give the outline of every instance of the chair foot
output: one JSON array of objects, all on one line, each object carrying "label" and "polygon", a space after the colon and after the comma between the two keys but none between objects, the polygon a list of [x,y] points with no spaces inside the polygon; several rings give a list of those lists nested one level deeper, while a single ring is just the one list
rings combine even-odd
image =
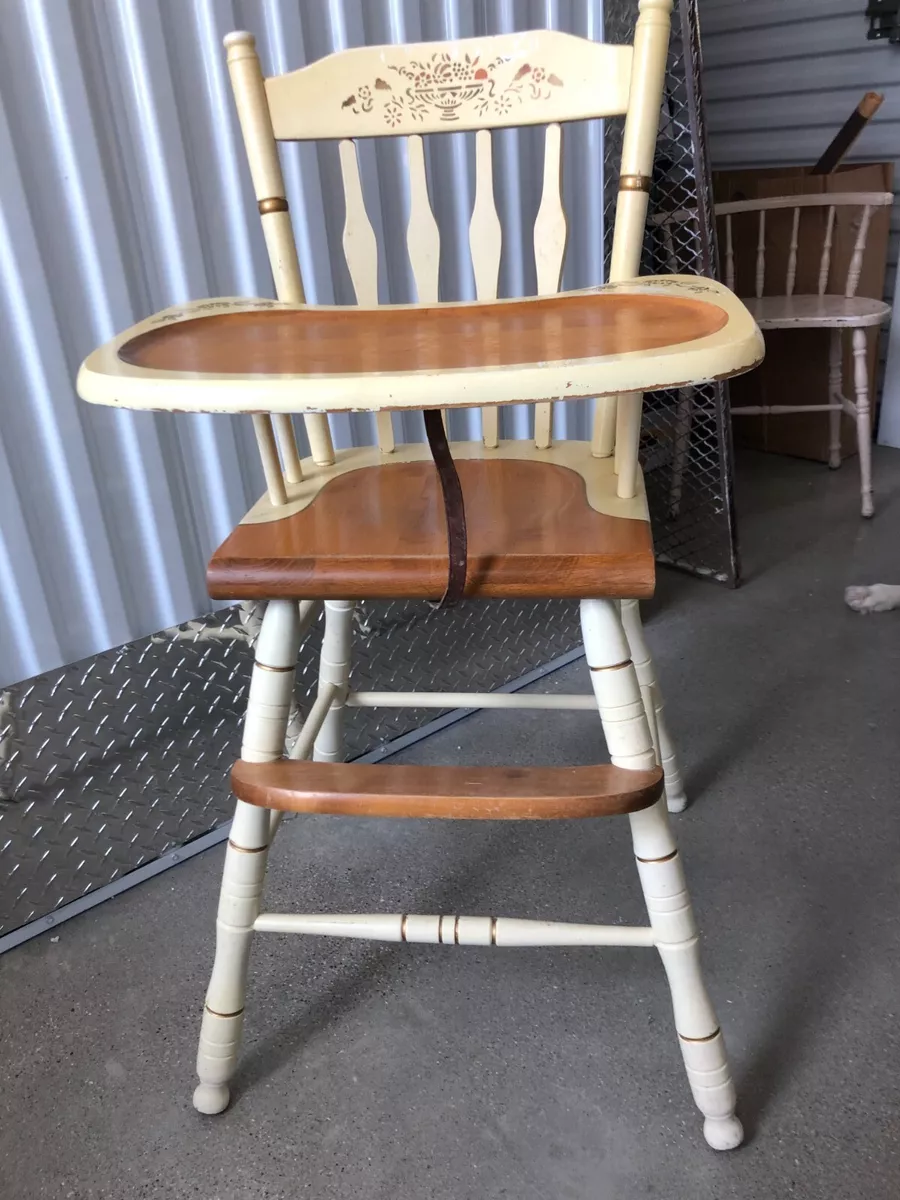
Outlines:
[{"label": "chair foot", "polygon": [[861,506],[861,514],[863,518],[871,518],[874,514],[874,504],[871,496],[863,496]]},{"label": "chair foot", "polygon": [[224,1111],[228,1106],[230,1099],[230,1090],[226,1084],[211,1084],[201,1083],[195,1089],[193,1096],[193,1106],[199,1112],[206,1115],[215,1115]]},{"label": "chair foot", "polygon": [[670,790],[669,781],[666,779],[665,791],[668,813],[677,814],[682,812],[686,809],[688,802],[687,797],[683,787],[676,791]]},{"label": "chair foot", "polygon": [[742,1144],[744,1137],[743,1127],[739,1119],[733,1114],[725,1118],[713,1117],[706,1117],[704,1123],[704,1137],[711,1148],[718,1151],[726,1151],[736,1149]]}]

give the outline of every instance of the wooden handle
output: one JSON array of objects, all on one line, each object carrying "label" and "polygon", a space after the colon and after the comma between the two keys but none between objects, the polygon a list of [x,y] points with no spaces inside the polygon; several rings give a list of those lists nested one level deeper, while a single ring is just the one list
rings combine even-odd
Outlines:
[{"label": "wooden handle", "polygon": [[864,96],[859,105],[856,111],[866,120],[871,119],[880,107],[884,100],[884,95],[876,92],[867,92]]},{"label": "wooden handle", "polygon": [[853,112],[838,132],[823,154],[811,170],[811,175],[828,175],[835,171],[857,139],[869,120],[879,108],[884,98],[882,94],[868,91]]}]

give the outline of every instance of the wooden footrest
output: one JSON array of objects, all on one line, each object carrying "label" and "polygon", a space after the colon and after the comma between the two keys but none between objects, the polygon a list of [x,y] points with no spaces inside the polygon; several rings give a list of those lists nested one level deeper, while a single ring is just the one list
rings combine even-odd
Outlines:
[{"label": "wooden footrest", "polygon": [[606,764],[576,767],[540,768],[388,765],[318,763],[285,759],[268,763],[236,762],[231,775],[234,794],[244,802],[276,810],[364,816],[475,819],[561,819],[625,814],[649,807],[663,794],[662,770],[632,771]]}]

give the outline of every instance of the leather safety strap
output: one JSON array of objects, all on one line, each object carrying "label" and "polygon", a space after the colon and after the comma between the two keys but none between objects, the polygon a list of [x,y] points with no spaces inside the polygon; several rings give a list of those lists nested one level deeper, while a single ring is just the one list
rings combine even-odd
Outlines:
[{"label": "leather safety strap", "polygon": [[467,533],[464,500],[461,484],[448,442],[440,410],[427,409],[423,412],[428,443],[437,470],[443,497],[446,521],[448,548],[448,576],[446,589],[437,607],[448,607],[458,602],[463,596],[466,582],[467,564]]}]

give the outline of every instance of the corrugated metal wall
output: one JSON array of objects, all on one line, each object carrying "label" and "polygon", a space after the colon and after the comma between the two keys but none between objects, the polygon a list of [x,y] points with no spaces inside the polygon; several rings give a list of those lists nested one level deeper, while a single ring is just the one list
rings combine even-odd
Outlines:
[{"label": "corrugated metal wall", "polygon": [[[699,11],[703,41],[704,86],[712,167],[814,163],[867,90],[884,92],[885,103],[852,149],[847,161],[892,161],[895,165],[895,188],[900,188],[900,49],[883,41],[866,40],[865,0],[699,0]],[[894,322],[883,397],[882,428],[896,424],[900,435],[900,322]],[[900,205],[894,205],[884,299],[894,299],[900,239]]]},{"label": "corrugated metal wall", "polygon": [[[0,687],[208,611],[204,559],[263,488],[249,423],[237,419],[136,414],[90,407],[76,400],[72,384],[80,361],[97,343],[162,306],[208,295],[272,293],[265,253],[232,109],[220,39],[234,27],[256,32],[265,70],[279,73],[340,47],[394,41],[443,38],[548,26],[602,39],[602,0],[6,0],[0,51],[0,353],[5,367],[0,423],[0,589],[6,609],[0,635]],[[339,247],[341,212],[321,197],[338,195],[333,147],[291,147],[287,156],[287,184],[311,301],[351,300]],[[602,128],[593,123],[573,131],[565,178],[570,205],[570,243],[564,285],[573,288],[603,279]],[[498,202],[506,236],[501,283],[504,295],[526,292],[534,285],[529,229],[537,208],[540,152],[533,130],[503,134],[502,172],[510,181]],[[472,147],[465,135],[447,135],[430,160],[444,243],[441,285],[447,298],[472,296],[473,286],[464,246],[473,197]],[[371,150],[365,169],[375,226],[385,225],[384,299],[410,299],[410,279],[401,237],[406,200],[397,145]],[[585,435],[583,409],[559,405],[557,435]],[[368,417],[337,418],[336,442],[368,439]],[[525,414],[507,416],[519,432]]]}]

